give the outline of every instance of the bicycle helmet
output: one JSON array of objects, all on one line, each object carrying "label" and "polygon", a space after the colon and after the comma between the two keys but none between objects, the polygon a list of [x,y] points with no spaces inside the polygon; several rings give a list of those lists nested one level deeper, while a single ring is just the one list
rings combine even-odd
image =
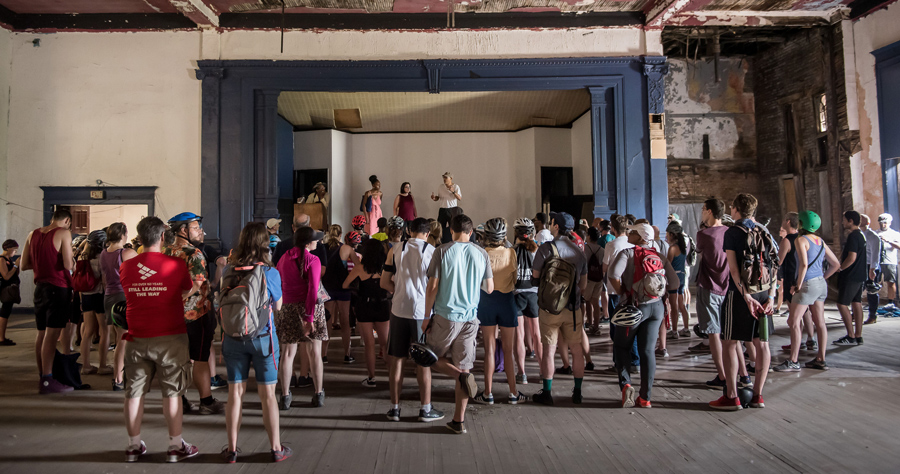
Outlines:
[{"label": "bicycle helmet", "polygon": [[483,226],[485,238],[489,241],[501,242],[507,239],[507,228],[506,219],[500,217],[489,219]]},{"label": "bicycle helmet", "polygon": [[641,311],[635,306],[626,304],[619,307],[615,312],[610,322],[616,326],[627,327],[632,327],[638,324],[642,317]]},{"label": "bicycle helmet", "polygon": [[88,242],[93,245],[103,245],[107,240],[107,233],[103,230],[95,230],[90,233],[87,238]]},{"label": "bicycle helmet", "polygon": [[516,235],[520,236],[531,237],[535,234],[535,228],[533,223],[531,219],[527,218],[518,218],[514,224],[514,228]]},{"label": "bicycle helmet", "polygon": [[355,231],[351,231],[346,235],[345,239],[348,245],[353,245],[351,246],[359,245],[361,241],[361,237],[359,233]]},{"label": "bicycle helmet", "polygon": [[183,212],[176,215],[169,219],[168,222],[170,224],[183,223],[187,223],[195,221],[202,221],[203,217],[191,212]]},{"label": "bicycle helmet", "polygon": [[353,218],[351,222],[353,228],[362,228],[366,223],[366,218],[365,216],[361,214],[354,217]]},{"label": "bicycle helmet", "polygon": [[434,351],[423,342],[415,342],[410,344],[408,352],[409,357],[418,365],[424,367],[430,367],[437,362],[438,358]]},{"label": "bicycle helmet", "polygon": [[865,284],[866,291],[871,294],[876,294],[881,290],[883,286],[880,282],[872,280],[867,280]]},{"label": "bicycle helmet", "polygon": [[114,324],[115,325],[123,329],[128,329],[127,321],[126,316],[127,305],[126,301],[119,301],[112,306],[111,311],[111,318]]},{"label": "bicycle helmet", "polygon": [[403,229],[405,225],[405,221],[401,217],[397,216],[394,216],[387,219],[387,228],[392,228]]}]

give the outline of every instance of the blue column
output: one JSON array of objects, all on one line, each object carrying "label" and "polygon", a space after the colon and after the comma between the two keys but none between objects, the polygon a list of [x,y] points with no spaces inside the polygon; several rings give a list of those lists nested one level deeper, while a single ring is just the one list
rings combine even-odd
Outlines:
[{"label": "blue column", "polygon": [[261,221],[278,216],[278,168],[276,148],[277,122],[277,103],[280,90],[255,90],[254,165],[254,220]]},{"label": "blue column", "polygon": [[[665,157],[649,160],[649,186],[646,191],[648,212],[648,217],[651,223],[662,228],[666,225],[668,213],[668,194],[667,165]],[[648,114],[645,119],[644,126],[648,133],[647,155],[649,158],[649,128],[650,114],[664,114],[664,79],[668,72],[668,67],[665,57],[655,56],[653,57],[644,57],[644,65],[643,70],[646,80],[646,89],[648,108]]]},{"label": "blue column", "polygon": [[609,155],[608,119],[606,95],[608,87],[603,86],[588,87],[591,99],[591,126],[593,174],[594,216],[607,219],[616,212],[615,197],[615,191],[610,189],[610,174],[614,171],[609,161],[614,158]]},{"label": "blue column", "polygon": [[218,245],[220,241],[220,195],[219,191],[220,175],[220,138],[221,124],[220,120],[221,100],[221,82],[225,74],[224,67],[204,67],[196,71],[196,77],[201,81],[202,101],[201,120],[201,207],[200,211],[204,218],[204,229],[207,234],[205,241],[210,245]]}]

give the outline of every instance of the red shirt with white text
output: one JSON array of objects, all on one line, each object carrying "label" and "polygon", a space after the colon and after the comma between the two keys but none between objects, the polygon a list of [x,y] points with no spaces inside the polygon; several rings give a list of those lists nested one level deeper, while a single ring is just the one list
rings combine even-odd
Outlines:
[{"label": "red shirt with white text", "polygon": [[154,252],[141,254],[122,263],[120,270],[120,278],[126,296],[127,308],[126,318],[130,337],[147,338],[186,333],[182,293],[192,288],[191,277],[184,260]]}]

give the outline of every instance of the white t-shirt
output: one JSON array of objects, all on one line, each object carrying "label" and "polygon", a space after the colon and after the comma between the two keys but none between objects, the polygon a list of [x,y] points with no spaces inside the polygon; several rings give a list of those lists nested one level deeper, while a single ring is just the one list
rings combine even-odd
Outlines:
[{"label": "white t-shirt", "polygon": [[[458,201],[457,199],[446,186],[442,185],[435,194],[438,198],[438,202],[441,208],[451,208],[458,207]],[[461,199],[462,195],[459,187],[456,183],[451,186],[454,191]]]},{"label": "white t-shirt", "polygon": [[426,318],[425,307],[426,288],[428,280],[427,273],[435,248],[423,240],[413,238],[403,244],[395,245],[393,257],[396,271],[393,277],[395,288],[392,300],[392,312],[395,316],[403,318],[421,320]]},{"label": "white t-shirt", "polygon": [[534,240],[539,246],[546,242],[552,241],[553,239],[552,233],[547,229],[545,228],[538,232],[537,232]]},{"label": "white t-shirt", "polygon": [[878,235],[884,243],[885,255],[885,261],[881,263],[897,265],[898,261],[898,249],[889,244],[892,242],[900,245],[900,232],[888,227],[887,230],[877,232]]},{"label": "white t-shirt", "polygon": [[623,250],[634,247],[629,243],[626,235],[622,235],[617,237],[612,241],[608,243],[604,249],[603,266],[607,268],[606,281],[607,285],[609,285],[609,270],[615,260],[615,257]]}]

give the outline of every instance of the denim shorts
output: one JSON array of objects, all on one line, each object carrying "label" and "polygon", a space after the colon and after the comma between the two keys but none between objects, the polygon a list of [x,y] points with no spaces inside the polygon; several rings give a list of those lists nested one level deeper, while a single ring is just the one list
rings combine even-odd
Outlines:
[{"label": "denim shorts", "polygon": [[229,383],[243,383],[248,381],[250,366],[254,368],[257,385],[265,385],[276,384],[278,377],[277,362],[280,357],[279,345],[276,336],[273,340],[270,333],[265,335],[251,340],[242,341],[227,336],[223,338],[222,351],[227,371],[227,378]]}]

